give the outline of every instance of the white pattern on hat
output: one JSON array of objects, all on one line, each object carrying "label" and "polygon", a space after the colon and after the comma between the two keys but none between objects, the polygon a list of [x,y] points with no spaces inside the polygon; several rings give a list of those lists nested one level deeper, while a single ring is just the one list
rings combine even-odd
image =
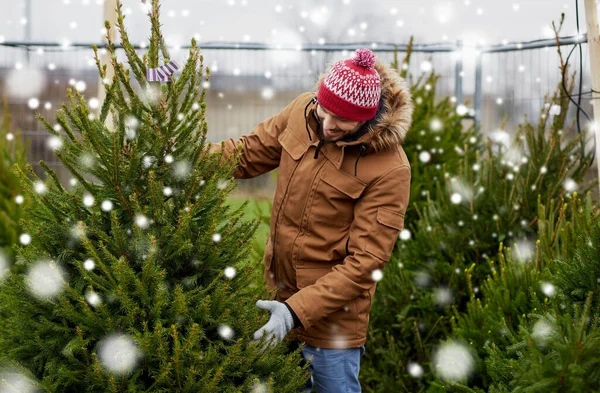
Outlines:
[{"label": "white pattern on hat", "polygon": [[332,69],[324,79],[324,84],[331,92],[349,102],[362,107],[377,107],[381,92],[379,75],[373,74],[362,75],[340,61],[334,65]]}]

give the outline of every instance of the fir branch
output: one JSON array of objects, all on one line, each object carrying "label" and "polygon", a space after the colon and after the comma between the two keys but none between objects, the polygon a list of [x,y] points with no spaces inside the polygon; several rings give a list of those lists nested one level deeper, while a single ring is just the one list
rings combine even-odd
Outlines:
[{"label": "fir branch", "polygon": [[[117,286],[117,280],[113,275],[111,271],[103,261],[96,249],[90,240],[87,236],[83,236],[82,241],[85,248],[89,254],[92,258],[98,265],[105,276],[114,286]],[[116,265],[120,261],[110,254],[104,256],[109,256],[112,265]],[[78,224],[85,230],[88,231],[89,227],[84,223],[80,221]]]},{"label": "fir branch", "polygon": [[52,178],[60,193],[66,193],[66,191],[63,187],[55,172],[48,167],[44,160],[40,160],[39,163],[46,171]]},{"label": "fir branch", "polygon": [[125,17],[122,12],[122,2],[118,0],[117,7],[117,24],[121,39],[121,45],[124,49],[128,59],[128,63],[133,71],[140,86],[144,87],[146,84],[145,68],[143,63],[135,51],[135,50],[131,44],[124,23]]},{"label": "fir branch", "polygon": [[[68,110],[65,104],[62,102],[61,109],[56,111],[56,116],[57,122],[67,134],[71,140],[76,145],[82,147],[79,140],[75,137],[70,125],[68,122],[66,113]],[[47,127],[52,128],[46,121]]]},{"label": "fir branch", "polygon": [[69,170],[78,181],[82,184],[84,188],[90,192],[92,194],[94,194],[94,190],[91,184],[87,182],[79,172],[71,165],[70,160],[69,160],[59,151],[55,151],[56,156],[57,156]]}]

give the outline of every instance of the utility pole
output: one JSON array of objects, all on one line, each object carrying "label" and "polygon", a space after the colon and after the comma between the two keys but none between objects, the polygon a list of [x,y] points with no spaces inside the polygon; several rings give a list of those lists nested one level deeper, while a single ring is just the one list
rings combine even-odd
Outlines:
[{"label": "utility pole", "polygon": [[[25,5],[25,39],[26,42],[31,42],[31,0],[26,0]],[[26,50],[27,67],[28,66],[29,68],[30,62],[30,54],[29,50]]]},{"label": "utility pole", "polygon": [[592,92],[593,118],[594,118],[593,127],[596,143],[596,149],[595,153],[596,163],[598,170],[598,177],[600,180],[600,167],[599,163],[600,157],[600,92],[600,64],[600,36],[598,22],[598,14],[596,0],[585,0],[585,11],[587,26],[587,38],[589,51],[590,67],[592,82]]},{"label": "utility pole", "polygon": [[[111,41],[115,42],[116,36],[117,8],[117,0],[105,0],[104,5],[104,11],[103,26],[105,21],[109,21],[111,26],[109,33]],[[111,82],[114,75],[114,70],[110,53],[106,50],[101,50],[100,59],[102,65],[107,64],[106,79]],[[102,80],[99,80],[98,95],[99,107],[102,107],[106,94]],[[107,118],[107,127],[112,128],[112,119],[109,114]],[[105,35],[103,38],[103,42],[107,43],[108,41]]]}]

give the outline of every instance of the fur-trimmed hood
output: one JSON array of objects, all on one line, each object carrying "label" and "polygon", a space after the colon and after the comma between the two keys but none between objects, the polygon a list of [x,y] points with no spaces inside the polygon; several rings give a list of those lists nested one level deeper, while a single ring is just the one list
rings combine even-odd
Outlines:
[{"label": "fur-trimmed hood", "polygon": [[[412,122],[412,115],[414,106],[407,82],[401,77],[397,71],[388,65],[377,60],[375,67],[380,76],[381,82],[381,97],[379,107],[377,114],[373,119],[366,123],[362,129],[367,131],[354,142],[349,144],[355,144],[360,143],[368,145],[373,151],[377,152],[388,149],[394,146],[402,145],[409,130]],[[326,74],[324,73],[317,79],[316,89],[318,89]]]}]

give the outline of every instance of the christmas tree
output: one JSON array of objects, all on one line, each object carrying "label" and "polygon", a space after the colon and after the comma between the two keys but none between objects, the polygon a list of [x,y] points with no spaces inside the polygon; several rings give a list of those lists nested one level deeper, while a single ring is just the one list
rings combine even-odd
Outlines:
[{"label": "christmas tree", "polygon": [[23,142],[19,131],[13,133],[11,118],[6,99],[3,99],[3,116],[0,128],[0,280],[2,279],[4,271],[13,266],[14,256],[12,246],[17,243],[18,238],[22,231],[19,222],[28,208],[23,197],[17,177],[11,170],[12,165],[25,166],[27,159],[28,144]]},{"label": "christmas tree", "polygon": [[416,78],[408,72],[412,54],[413,38],[411,36],[402,64],[398,60],[398,50],[395,51],[392,66],[401,76],[409,81],[410,89],[415,105],[411,130],[407,134],[403,146],[409,157],[411,165],[411,203],[407,208],[406,217],[416,217],[420,209],[427,203],[427,198],[437,199],[436,194],[438,190],[431,186],[446,172],[457,173],[460,159],[464,157],[470,161],[475,160],[475,154],[482,149],[481,136],[474,122],[466,128],[463,122],[468,111],[463,103],[457,106],[456,97],[438,97],[436,87],[440,77],[433,67],[430,73],[423,73]]},{"label": "christmas tree", "polygon": [[[434,184],[436,192],[416,214],[400,235],[399,244],[386,268],[377,290],[373,308],[368,346],[375,349],[365,354],[361,377],[366,391],[424,391],[438,378],[446,360],[469,356],[458,343],[439,344],[452,335],[452,319],[456,312],[464,312],[470,299],[469,284],[475,294],[479,293],[481,285],[492,272],[489,259],[495,256],[502,242],[518,250],[523,258],[527,258],[537,237],[538,201],[547,207],[551,200],[574,191],[587,192],[594,184],[582,184],[586,170],[590,166],[592,153],[585,151],[584,134],[567,139],[574,127],[565,125],[569,100],[561,82],[554,95],[545,97],[545,104],[536,125],[526,120],[514,134],[511,142],[504,145],[488,140],[484,148],[472,159],[466,155],[458,160],[453,171],[443,169],[437,179],[417,179],[420,173],[415,173],[414,182]],[[563,64],[563,73],[568,93],[572,94],[574,79],[567,80],[568,67]],[[411,186],[411,200],[418,198]]]},{"label": "christmas tree", "polygon": [[[205,96],[210,71],[203,68],[203,58],[193,39],[182,74],[161,76],[161,81],[148,81],[160,71],[171,71],[173,64],[160,30],[158,0],[153,0],[150,15],[152,29],[148,52],[141,59],[129,41],[119,1],[117,23],[128,66],[118,61],[116,45],[110,40],[110,24],[106,22],[108,45],[115,77],[107,77],[107,65],[95,59],[107,96],[98,114],[91,112],[80,92],[68,90],[69,105],[64,104],[57,114],[58,130],[40,116],[51,135],[55,154],[78,182],[67,191],[54,172],[42,162],[51,181],[46,187],[28,165],[32,180],[17,167],[24,198],[31,202],[31,217],[23,223],[27,239],[18,246],[17,262],[27,273],[9,275],[0,287],[0,318],[4,332],[0,340],[0,389],[41,389],[54,392],[219,392],[252,391],[293,392],[303,386],[308,378],[307,369],[299,366],[300,352],[288,354],[282,345],[263,352],[264,337],[258,345],[251,343],[253,332],[266,323],[266,314],[254,306],[257,299],[271,298],[265,287],[255,285],[254,269],[262,269],[260,261],[247,260],[249,241],[259,223],[242,219],[242,208],[232,209],[224,202],[235,185],[231,178],[237,156],[223,160],[221,154],[209,154],[205,142],[207,130]],[[161,54],[165,65],[159,69]]]},{"label": "christmas tree", "polygon": [[534,253],[524,261],[518,249],[513,250],[500,245],[497,262],[492,262],[492,275],[482,284],[479,294],[471,290],[465,313],[455,310],[453,322],[453,339],[468,343],[475,369],[468,383],[469,390],[465,384],[449,383],[457,389],[449,389],[448,384],[434,384],[443,391],[503,392],[524,391],[539,392],[556,391],[575,392],[596,390],[600,381],[596,371],[599,361],[600,332],[599,319],[593,315],[599,304],[600,274],[596,245],[600,235],[600,211],[593,205],[589,192],[583,202],[575,192],[567,202],[552,200],[549,206],[539,205],[538,237]]}]

